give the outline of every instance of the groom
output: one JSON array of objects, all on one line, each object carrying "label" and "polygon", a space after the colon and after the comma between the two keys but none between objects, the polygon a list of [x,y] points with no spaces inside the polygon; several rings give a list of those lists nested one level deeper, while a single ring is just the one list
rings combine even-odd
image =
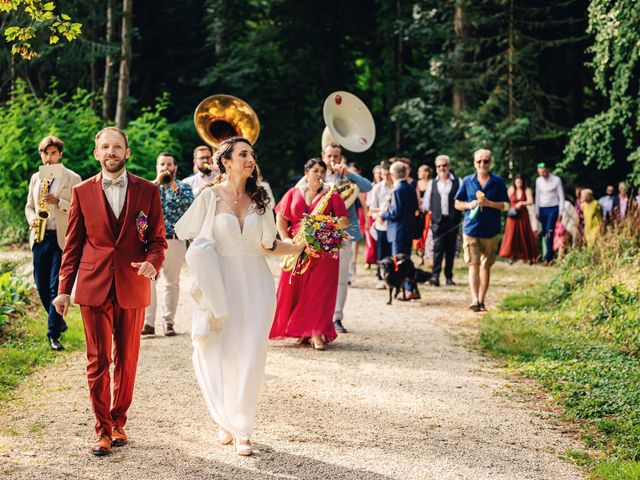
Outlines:
[{"label": "groom", "polygon": [[[68,226],[60,271],[58,295],[53,303],[60,314],[65,317],[70,304],[70,296],[77,275],[75,302],[80,305],[85,334],[88,364],[87,373],[91,404],[96,418],[97,441],[91,448],[91,453],[98,456],[111,454],[111,446],[122,446],[128,442],[124,427],[132,398],[145,308],[150,302],[150,279],[154,279],[164,260],[164,252],[167,247],[162,210],[158,189],[153,183],[126,172],[125,163],[130,155],[127,134],[116,127],[107,127],[96,134],[94,155],[102,167],[102,172],[74,187],[70,206]],[[114,370],[113,403],[111,398],[110,371],[113,351]]]}]

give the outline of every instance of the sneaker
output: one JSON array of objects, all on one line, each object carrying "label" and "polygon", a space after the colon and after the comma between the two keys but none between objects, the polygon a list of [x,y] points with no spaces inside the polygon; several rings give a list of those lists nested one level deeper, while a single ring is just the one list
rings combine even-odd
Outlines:
[{"label": "sneaker", "polygon": [[335,328],[336,332],[341,333],[347,333],[347,329],[342,325],[341,320],[335,320],[334,323]]},{"label": "sneaker", "polygon": [[164,335],[167,336],[175,336],[176,334],[175,329],[174,331],[173,325],[169,324],[164,327]]},{"label": "sneaker", "polygon": [[155,336],[155,328],[146,324],[144,324],[144,326],[141,332],[141,335],[144,336]]}]

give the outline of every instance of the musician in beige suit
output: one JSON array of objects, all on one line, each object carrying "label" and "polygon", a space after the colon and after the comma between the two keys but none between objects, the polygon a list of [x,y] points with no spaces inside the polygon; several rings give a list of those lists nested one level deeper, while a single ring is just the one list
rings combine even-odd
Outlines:
[{"label": "musician in beige suit", "polygon": [[[64,349],[59,339],[61,333],[67,329],[66,324],[51,302],[56,297],[58,289],[58,278],[65,241],[69,210],[73,186],[81,182],[81,176],[61,165],[63,170],[61,176],[52,180],[48,189],[43,188],[39,172],[34,173],[30,179],[29,192],[25,209],[25,215],[30,228],[30,241],[33,257],[35,283],[44,308],[48,313],[48,329],[47,338],[52,350],[58,351]],[[40,143],[38,147],[43,165],[54,165],[60,163],[63,152],[63,141],[54,136],[46,136]],[[40,242],[36,235],[39,221],[47,222],[43,237]],[[45,221],[39,219],[38,213],[40,209],[48,211],[48,217]]]}]

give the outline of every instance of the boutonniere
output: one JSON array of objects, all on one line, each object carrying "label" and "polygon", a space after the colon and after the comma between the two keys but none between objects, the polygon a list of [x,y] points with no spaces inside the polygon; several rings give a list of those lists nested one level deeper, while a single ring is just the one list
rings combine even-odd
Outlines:
[{"label": "boutonniere", "polygon": [[146,229],[148,228],[148,218],[145,212],[141,210],[138,215],[136,219],[136,227],[139,239],[144,243],[147,243],[144,237]]}]

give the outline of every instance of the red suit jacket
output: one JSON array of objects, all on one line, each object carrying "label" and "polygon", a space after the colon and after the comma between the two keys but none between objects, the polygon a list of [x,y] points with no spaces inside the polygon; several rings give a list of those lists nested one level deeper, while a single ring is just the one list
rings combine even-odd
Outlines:
[{"label": "red suit jacket", "polygon": [[[118,304],[123,308],[143,308],[150,304],[150,279],[137,275],[137,269],[131,266],[131,262],[149,261],[158,272],[164,261],[164,253],[167,247],[162,209],[158,188],[153,183],[127,172],[128,183],[125,203],[120,218],[116,219],[102,189],[102,173],[76,185],[73,189],[59,279],[58,294],[70,294],[77,276],[75,303],[85,306],[99,306],[104,303],[113,284]],[[144,217],[148,228],[143,230]]]}]

